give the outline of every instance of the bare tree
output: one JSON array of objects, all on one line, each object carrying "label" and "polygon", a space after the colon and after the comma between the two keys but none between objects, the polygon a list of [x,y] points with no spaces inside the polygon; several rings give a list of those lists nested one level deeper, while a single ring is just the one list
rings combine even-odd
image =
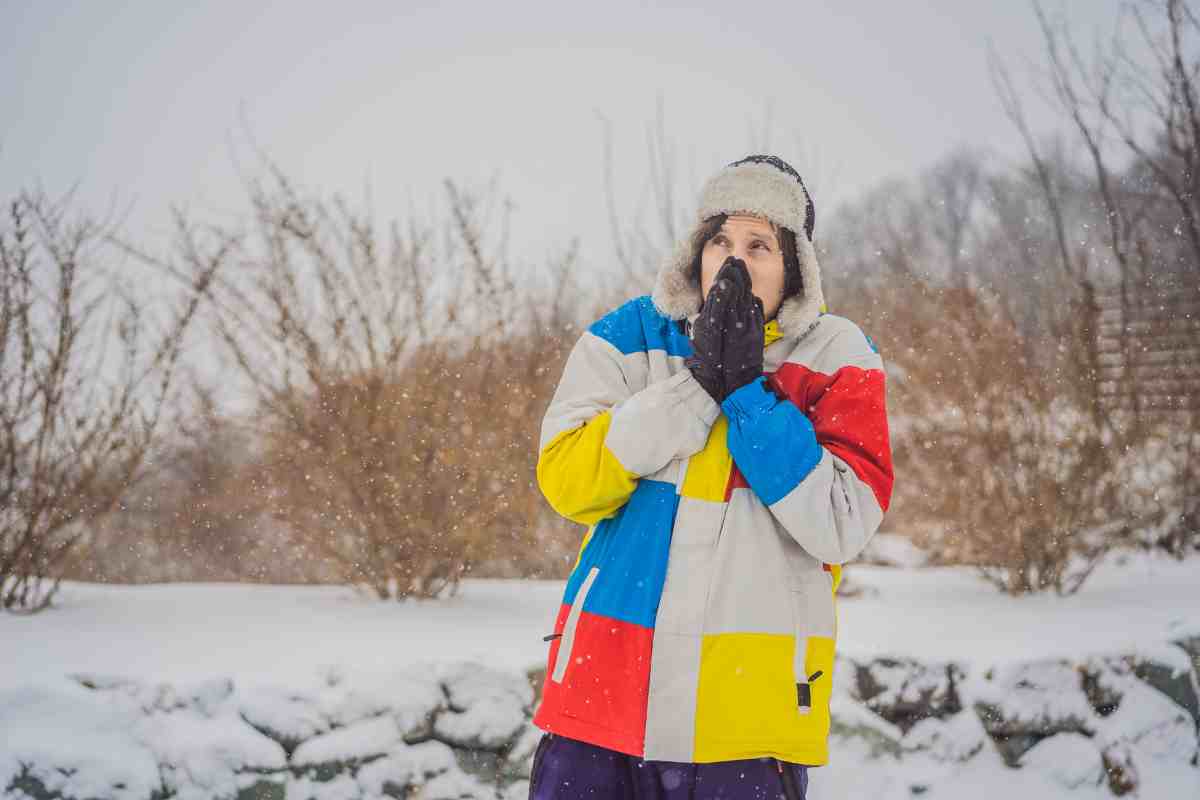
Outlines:
[{"label": "bare tree", "polygon": [[[997,173],[984,168],[984,156],[953,153],[925,174],[907,182],[891,182],[848,209],[838,222],[833,248],[844,275],[853,276],[845,310],[877,339],[889,370],[889,409],[898,482],[888,523],[914,532],[914,538],[942,563],[972,564],[999,589],[1012,594],[1050,590],[1065,594],[1078,590],[1104,554],[1154,517],[1127,493],[1129,455],[1145,443],[1129,420],[1102,407],[1094,376],[1100,359],[1088,297],[1060,267],[1056,217],[1073,241],[1077,226],[1096,222],[1090,211],[1091,186],[1078,180],[1064,150],[1043,156],[1040,164]],[[946,213],[941,210],[970,196],[969,189],[979,194],[975,206]],[[1050,180],[1057,203],[1049,214],[1039,175]],[[1069,249],[1078,273],[1091,270]]]},{"label": "bare tree", "polygon": [[59,585],[64,566],[84,540],[87,525],[111,511],[144,475],[146,463],[174,377],[183,338],[218,267],[216,260],[189,275],[184,300],[159,330],[143,302],[112,283],[104,271],[117,252],[107,245],[112,226],[70,213],[70,194],[56,202],[39,193],[22,192],[9,202],[0,233],[0,609],[30,613],[48,607]]},{"label": "bare tree", "polygon": [[[1039,3],[1033,4],[1045,41],[1047,95],[1071,127],[1087,159],[1108,259],[1090,258],[1088,249],[1072,247],[1062,193],[1051,179],[1006,68],[992,56],[993,78],[1009,116],[1022,134],[1039,175],[1039,186],[1058,231],[1059,264],[1080,298],[1085,327],[1097,341],[1085,374],[1098,398],[1094,411],[1098,425],[1107,413],[1132,411],[1133,426],[1163,445],[1155,457],[1172,465],[1170,477],[1151,488],[1162,499],[1161,514],[1176,521],[1157,542],[1177,556],[1200,547],[1200,420],[1200,410],[1189,400],[1200,391],[1200,381],[1193,369],[1200,342],[1200,325],[1191,324],[1200,301],[1200,111],[1200,18],[1183,0],[1147,0],[1122,6],[1122,19],[1133,24],[1138,35],[1132,42],[1121,25],[1088,62],[1073,40],[1067,22],[1052,20]],[[1088,270],[1108,262],[1110,270]]]}]

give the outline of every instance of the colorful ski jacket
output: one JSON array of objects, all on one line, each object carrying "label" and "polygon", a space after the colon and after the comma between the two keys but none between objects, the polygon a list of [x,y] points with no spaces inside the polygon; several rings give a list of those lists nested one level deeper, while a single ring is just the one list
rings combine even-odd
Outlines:
[{"label": "colorful ski jacket", "polygon": [[843,565],[865,548],[888,506],[893,482],[882,360],[872,340],[851,320],[827,312],[822,301],[808,326],[767,323],[763,378],[738,389],[718,406],[682,363],[692,350],[683,319],[665,315],[648,294],[629,301],[591,325],[574,346],[542,424],[537,469],[538,485],[555,511],[587,528],[553,625],[541,702],[532,721],[544,730],[652,760],[701,763],[768,756],[800,764],[826,763],[830,696],[837,628],[835,596]]}]

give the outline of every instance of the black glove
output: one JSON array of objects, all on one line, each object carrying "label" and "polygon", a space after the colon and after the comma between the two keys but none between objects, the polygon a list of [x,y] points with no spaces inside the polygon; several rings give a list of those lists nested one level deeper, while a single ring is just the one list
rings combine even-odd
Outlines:
[{"label": "black glove", "polygon": [[722,361],[726,394],[732,393],[739,388],[760,378],[764,368],[765,324],[763,303],[751,290],[751,280],[744,263],[737,261],[731,274],[735,288],[729,300],[726,316]]},{"label": "black glove", "polygon": [[719,404],[727,394],[724,382],[723,357],[724,337],[731,297],[736,291],[733,263],[743,263],[730,255],[718,272],[691,330],[692,355],[685,360],[685,364],[709,394]]}]

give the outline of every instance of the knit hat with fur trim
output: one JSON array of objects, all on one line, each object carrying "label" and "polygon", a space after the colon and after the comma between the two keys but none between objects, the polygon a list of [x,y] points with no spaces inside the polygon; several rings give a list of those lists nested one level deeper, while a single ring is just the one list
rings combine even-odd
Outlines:
[{"label": "knit hat with fur trim", "polygon": [[695,256],[703,242],[697,242],[704,221],[718,214],[746,214],[763,217],[794,232],[803,288],[799,293],[784,298],[776,315],[779,328],[785,336],[804,335],[826,309],[822,292],[819,268],[812,239],[815,221],[815,208],[799,174],[783,160],[770,155],[752,155],[727,165],[709,179],[702,188],[696,223],[691,231],[678,242],[673,253],[661,264],[651,299],[659,311],[673,319],[695,318],[702,303],[701,286],[688,275]]}]

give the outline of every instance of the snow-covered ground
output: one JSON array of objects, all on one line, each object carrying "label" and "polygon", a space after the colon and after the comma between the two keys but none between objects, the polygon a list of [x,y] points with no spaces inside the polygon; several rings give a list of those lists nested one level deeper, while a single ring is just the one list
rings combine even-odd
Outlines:
[{"label": "snow-covered ground", "polygon": [[[562,581],[510,580],[467,580],[457,596],[439,601],[388,603],[343,587],[224,584],[174,584],[139,586],[64,584],[51,611],[31,617],[0,615],[0,686],[83,670],[154,680],[192,680],[226,675],[238,681],[307,682],[315,669],[330,665],[387,669],[423,661],[477,659],[496,666],[520,669],[543,665],[548,650],[542,637],[551,631],[564,586]],[[838,602],[838,650],[855,658],[894,654],[972,664],[1157,648],[1186,630],[1200,630],[1200,560],[1181,562],[1141,555],[1101,565],[1077,595],[1061,598],[1051,595],[1008,598],[963,568],[895,568],[854,564],[846,571],[865,593]]]},{"label": "snow-covered ground", "polygon": [[[4,794],[18,752],[44,752],[51,761],[78,744],[63,796],[97,787],[69,781],[99,774],[137,798],[155,774],[180,797],[223,796],[246,787],[249,777],[308,759],[314,771],[286,785],[287,798],[381,796],[384,772],[425,774],[432,782],[422,797],[467,797],[477,784],[450,766],[452,743],[520,742],[504,758],[527,761],[534,732],[520,716],[530,700],[520,674],[545,663],[546,643],[563,589],[562,581],[466,580],[458,596],[440,601],[385,603],[340,587],[199,584],[128,587],[65,583],[53,609],[32,617],[0,615],[0,798],[23,798],[20,789]],[[835,723],[877,731],[881,741],[901,742],[904,758],[872,748],[870,736],[832,740],[830,764],[811,773],[810,799],[844,798],[1096,798],[1113,796],[1102,776],[1098,746],[1130,755],[1140,787],[1132,798],[1200,798],[1200,769],[1185,760],[1197,747],[1193,717],[1124,671],[1113,657],[1138,655],[1185,674],[1191,663],[1174,641],[1200,637],[1200,564],[1140,555],[1111,559],[1074,596],[1007,598],[965,569],[852,565],[847,573],[862,594],[839,599],[839,654],[861,664],[888,657],[930,664],[953,661],[972,700],[1013,703],[1011,687],[1050,686],[1078,668],[1054,666],[1054,659],[1105,664],[1100,683],[1130,700],[1103,719],[1083,703],[1085,736],[1065,731],[1041,741],[1021,759],[1022,769],[1007,767],[991,745],[962,760],[945,754],[987,739],[975,713],[962,713],[903,731],[849,700],[855,673],[835,669]],[[379,751],[349,779],[322,783],[320,766],[363,747]],[[199,777],[185,780],[150,769],[175,752]],[[443,703],[435,741],[413,734],[431,706]],[[243,723],[284,733],[301,744],[289,752]],[[1072,699],[1050,710],[1070,717]]]}]

